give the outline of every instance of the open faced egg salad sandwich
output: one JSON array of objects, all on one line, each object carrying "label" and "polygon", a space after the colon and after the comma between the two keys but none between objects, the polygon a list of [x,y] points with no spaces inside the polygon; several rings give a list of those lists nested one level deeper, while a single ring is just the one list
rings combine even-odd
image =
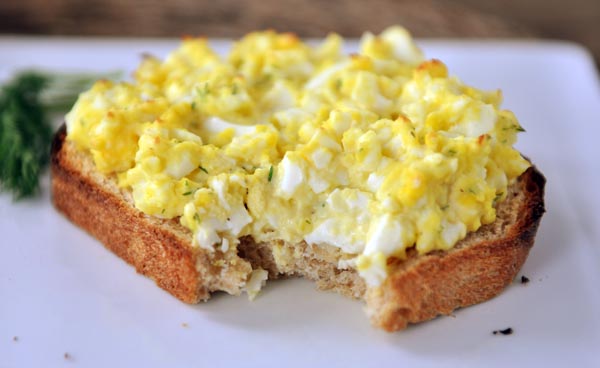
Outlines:
[{"label": "open faced egg salad sandwich", "polygon": [[501,109],[501,92],[477,90],[452,77],[442,61],[425,59],[405,29],[393,26],[377,36],[367,33],[361,38],[359,52],[348,55],[342,52],[342,39],[333,33],[317,45],[307,44],[291,33],[252,32],[233,44],[227,55],[218,55],[204,38],[188,38],[163,60],[145,56],[130,82],[99,81],[81,96],[66,118],[66,126],[57,133],[52,151],[53,202],[60,211],[177,298],[192,303],[208,299],[213,291],[255,296],[265,280],[287,275],[300,275],[316,281],[318,287],[364,300],[372,324],[390,331],[492,298],[511,282],[527,257],[543,212],[544,177],[513,146],[522,127],[511,111]]}]

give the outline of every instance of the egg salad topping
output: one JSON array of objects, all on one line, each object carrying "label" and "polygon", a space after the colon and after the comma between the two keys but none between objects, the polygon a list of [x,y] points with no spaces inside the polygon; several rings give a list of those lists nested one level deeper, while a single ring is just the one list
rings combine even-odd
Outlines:
[{"label": "egg salad topping", "polygon": [[268,31],[251,33],[234,44],[226,57],[218,56],[201,37],[187,39],[163,61],[145,56],[130,83],[99,82],[81,96],[66,120],[69,140],[91,154],[98,170],[117,177],[119,185],[132,191],[135,206],[146,214],[167,219],[176,218],[194,233],[194,245],[214,252],[234,252],[241,236],[251,235],[257,241],[280,240],[338,247],[344,255],[339,266],[356,268],[369,285],[378,285],[386,278],[389,259],[405,257],[406,250],[414,246],[419,253],[449,249],[468,233],[495,220],[495,204],[506,197],[507,185],[530,165],[513,147],[518,132],[523,130],[511,112],[500,109],[501,92],[484,92],[468,86],[449,74],[442,61],[425,60],[405,29],[393,26],[379,35],[366,34],[361,41],[359,53],[343,56],[341,37],[332,34],[319,45],[310,46],[293,35]]}]

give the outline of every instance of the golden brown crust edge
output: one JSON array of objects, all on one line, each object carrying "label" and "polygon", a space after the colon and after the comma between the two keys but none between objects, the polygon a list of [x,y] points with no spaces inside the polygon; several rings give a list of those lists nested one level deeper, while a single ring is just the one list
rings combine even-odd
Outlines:
[{"label": "golden brown crust edge", "polygon": [[[532,245],[544,208],[543,198],[545,179],[533,166],[518,179],[524,200],[515,202],[519,204],[517,220],[505,229],[504,236],[470,243],[463,241],[453,250],[416,257],[409,262],[400,262],[381,287],[368,290],[365,297],[372,324],[388,331],[403,329],[409,324],[431,319],[440,314],[448,314],[457,308],[479,303],[497,295],[512,281],[524,262]],[[109,249],[135,267],[138,272],[152,278],[159,286],[184,302],[193,303],[208,299],[211,291],[218,290],[208,279],[216,272],[206,251],[192,247],[189,238],[171,230],[173,223],[157,226],[157,220],[140,212],[118,195],[94,183],[62,149],[66,133],[64,126],[55,136],[52,148],[52,189],[54,206],[72,221],[98,239]],[[239,286],[236,278],[232,291]]]},{"label": "golden brown crust edge", "polygon": [[185,302],[195,303],[210,296],[207,287],[201,283],[196,266],[198,256],[189,243],[175,234],[157,226],[146,220],[145,215],[102,187],[94,184],[90,178],[82,173],[81,169],[67,157],[63,145],[67,131],[64,126],[57,133],[53,141],[51,153],[52,200],[55,207],[70,220],[102,242],[110,250],[136,268],[138,272],[153,279],[159,286]]},{"label": "golden brown crust edge", "polygon": [[419,257],[417,261],[407,267],[401,264],[395,269],[381,287],[369,289],[366,296],[367,310],[373,325],[390,331],[402,330],[410,323],[415,323],[431,319],[442,314],[450,314],[453,310],[486,301],[497,295],[511,283],[525,261],[532,246],[544,210],[544,195],[545,177],[534,167],[530,167],[519,179],[520,195],[524,195],[524,200],[518,202],[515,223],[506,228],[503,237],[487,239],[460,248]]}]

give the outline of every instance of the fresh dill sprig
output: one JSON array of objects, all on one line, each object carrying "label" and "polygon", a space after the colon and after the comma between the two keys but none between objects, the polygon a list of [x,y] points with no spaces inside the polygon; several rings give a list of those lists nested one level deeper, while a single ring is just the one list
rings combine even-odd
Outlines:
[{"label": "fresh dill sprig", "polygon": [[48,80],[44,76],[33,73],[26,73],[18,76],[12,81],[3,87],[0,92],[0,189],[5,190],[11,190],[16,200],[34,194],[38,188],[38,177],[49,161],[49,144],[53,133],[46,113],[40,101],[41,91],[48,85]]},{"label": "fresh dill sprig", "polygon": [[110,75],[76,74],[60,74],[35,71],[26,71],[18,74],[6,84],[0,88],[0,190],[12,192],[15,199],[31,196],[37,193],[39,188],[39,177],[48,164],[53,130],[50,120],[51,114],[67,112],[76,100],[80,92],[89,87],[95,80]]}]

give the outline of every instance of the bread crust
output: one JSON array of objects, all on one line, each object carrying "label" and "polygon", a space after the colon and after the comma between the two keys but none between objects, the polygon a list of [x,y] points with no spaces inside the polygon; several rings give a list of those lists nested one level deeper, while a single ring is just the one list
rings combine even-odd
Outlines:
[{"label": "bread crust", "polygon": [[[420,256],[413,249],[405,260],[392,260],[388,263],[390,275],[380,287],[367,289],[363,296],[372,324],[388,331],[403,329],[409,324],[431,319],[441,314],[449,314],[456,309],[485,301],[497,295],[514,279],[527,257],[544,211],[544,176],[534,167],[530,167],[511,187],[508,199],[500,204],[497,221],[470,234],[449,251],[437,251]],[[85,166],[74,156],[78,152],[70,142],[65,143],[66,130],[64,124],[54,138],[51,155],[52,199],[55,207],[74,223],[98,239],[109,249],[134,267],[140,273],[153,279],[156,284],[184,302],[193,303],[208,299],[212,291],[222,290],[239,295],[253,266],[269,269],[272,278],[276,276],[268,244],[260,244],[260,253],[266,256],[248,261],[238,257],[225,269],[215,265],[215,253],[192,245],[192,234],[175,220],[164,220],[144,214],[134,207],[126,191],[104,185],[102,175]],[[315,277],[302,270],[278,271],[287,274],[302,274],[345,295],[359,296],[356,290],[364,289],[364,283],[354,270],[343,270],[345,283],[359,286],[352,289],[328,280],[319,280],[320,274],[331,276],[331,272],[321,272],[317,269],[311,271]],[[247,245],[242,254],[254,253]]]},{"label": "bread crust", "polygon": [[91,177],[84,173],[79,162],[68,156],[68,152],[64,148],[66,131],[64,124],[54,138],[51,151],[52,197],[53,205],[70,220],[99,240],[109,249],[136,269],[140,273],[153,279],[159,286],[185,302],[195,303],[210,296],[207,286],[202,283],[196,265],[197,260],[200,256],[199,252],[192,247],[190,241],[150,221],[148,217],[125,202],[114,193],[101,186]]},{"label": "bread crust", "polygon": [[510,208],[510,213],[515,216],[515,221],[504,228],[502,236],[480,239],[482,233],[497,234],[496,224],[485,225],[476,232],[471,234],[450,251],[434,252],[424,256],[411,255],[408,260],[391,265],[390,275],[380,287],[368,289],[366,294],[367,308],[372,324],[388,331],[402,330],[410,323],[422,322],[443,314],[447,315],[456,309],[479,303],[495,297],[511,283],[523,265],[534,242],[535,235],[544,211],[544,195],[545,177],[533,166],[518,178],[517,182],[508,195],[513,197],[522,196],[522,200],[511,201],[515,208]]}]

